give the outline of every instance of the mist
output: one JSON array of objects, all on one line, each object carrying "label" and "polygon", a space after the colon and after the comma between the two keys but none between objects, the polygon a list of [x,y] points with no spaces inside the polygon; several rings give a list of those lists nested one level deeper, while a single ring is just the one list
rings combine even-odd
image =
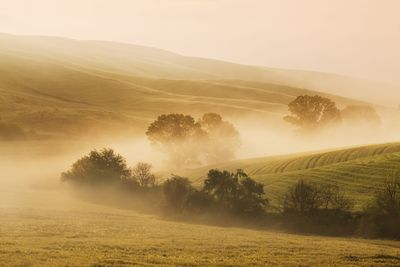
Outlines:
[{"label": "mist", "polygon": [[[63,190],[63,185],[60,181],[60,174],[71,166],[73,162],[93,149],[112,148],[126,158],[128,166],[133,166],[139,162],[147,162],[153,165],[155,171],[161,171],[166,172],[174,170],[173,166],[169,166],[168,155],[152,146],[150,142],[143,133],[142,137],[138,136],[127,137],[122,135],[104,137],[97,139],[82,137],[76,140],[20,141],[1,142],[1,149],[2,153],[0,164],[2,175],[1,184],[3,193],[11,189],[15,190],[24,189]],[[236,159],[242,159],[290,154],[304,152],[328,150],[372,144],[394,142],[398,140],[398,134],[400,130],[399,115],[397,110],[379,114],[382,120],[381,124],[375,128],[368,124],[344,123],[331,126],[310,136],[299,134],[293,126],[281,121],[272,124],[268,121],[263,121],[258,118],[247,118],[238,120],[232,119],[232,123],[239,132],[241,143],[240,147],[236,153]],[[16,198],[24,198],[24,194],[15,194]],[[10,202],[18,203],[18,201],[6,201]],[[221,162],[225,161],[222,156]],[[7,202],[2,201],[2,205]]]}]

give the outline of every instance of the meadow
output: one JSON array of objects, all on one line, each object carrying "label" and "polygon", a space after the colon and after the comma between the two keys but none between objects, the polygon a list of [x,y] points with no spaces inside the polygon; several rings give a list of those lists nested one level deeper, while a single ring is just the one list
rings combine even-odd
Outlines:
[{"label": "meadow", "polygon": [[297,235],[282,232],[202,225],[162,220],[154,216],[139,214],[132,211],[115,209],[86,203],[76,203],[76,207],[62,208],[50,207],[48,203],[41,208],[27,206],[16,209],[0,208],[0,266],[153,266],[157,265],[168,266],[333,266],[400,266],[400,242],[391,241]]},{"label": "meadow", "polygon": [[[400,241],[365,239],[355,236],[351,238],[293,234],[268,226],[257,229],[250,225],[222,224],[205,224],[169,219],[128,209],[123,209],[83,200],[60,181],[60,173],[69,169],[72,163],[93,149],[111,147],[127,158],[129,167],[142,160],[155,165],[159,184],[173,174],[189,177],[195,186],[200,186],[210,168],[234,171],[241,168],[251,177],[265,185],[266,195],[274,208],[280,208],[282,197],[288,188],[300,179],[328,184],[338,184],[355,202],[355,209],[360,210],[370,201],[375,191],[400,172],[400,142],[361,146],[357,144],[385,142],[398,139],[396,135],[399,114],[395,109],[363,102],[371,100],[364,96],[359,100],[336,95],[336,90],[357,87],[377,89],[377,83],[360,83],[347,77],[329,74],[248,66],[213,60],[187,57],[159,49],[116,43],[96,41],[80,41],[71,39],[0,34],[0,140],[0,207],[0,266],[176,266],[400,266]],[[238,160],[191,169],[173,170],[165,164],[166,156],[152,150],[144,134],[148,125],[162,113],[186,113],[197,119],[206,112],[217,112],[238,128],[244,142]],[[354,132],[345,127],[336,130],[342,134],[334,143],[327,134],[315,140],[298,139],[293,127],[282,120],[288,112],[288,104],[298,96],[319,94],[335,101],[340,109],[350,105],[368,104],[387,115],[383,119],[385,127],[366,132],[362,129]],[[350,144],[355,146],[346,148],[331,148]],[[19,137],[14,140],[6,139],[18,133]],[[255,158],[254,155],[274,155]]]}]

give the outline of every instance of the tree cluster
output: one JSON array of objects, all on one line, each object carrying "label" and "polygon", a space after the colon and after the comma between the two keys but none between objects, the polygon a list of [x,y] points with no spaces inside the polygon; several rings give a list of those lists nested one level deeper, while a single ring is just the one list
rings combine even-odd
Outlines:
[{"label": "tree cluster", "polygon": [[123,184],[128,187],[137,189],[138,187],[147,188],[154,187],[156,182],[155,175],[151,172],[152,166],[147,163],[139,163],[133,167],[129,168],[124,157],[114,151],[114,150],[105,148],[99,151],[94,150],[78,160],[72,165],[71,169],[61,174],[61,179],[72,184],[82,186],[106,186]]},{"label": "tree cluster", "polygon": [[174,176],[163,184],[164,191],[168,206],[172,207],[176,211],[180,212],[187,211],[214,211],[238,215],[256,215],[264,213],[267,205],[268,201],[265,197],[264,185],[255,181],[242,170],[238,170],[233,173],[226,171],[221,171],[217,169],[211,169],[208,173],[207,177],[204,181],[203,187],[199,190],[195,189],[187,178],[178,177]]},{"label": "tree cluster", "polygon": [[330,125],[345,122],[354,126],[354,122],[358,126],[364,126],[375,127],[375,128],[381,124],[381,120],[375,109],[371,106],[363,105],[352,105],[347,107],[342,110],[339,109],[334,101],[328,98],[317,95],[313,96],[307,95],[299,96],[288,104],[289,111],[291,115],[284,116],[284,120],[298,127],[302,132],[311,133]]},{"label": "tree cluster", "polygon": [[[158,206],[168,213],[191,217],[191,215],[206,214],[237,216],[264,224],[266,219],[272,216],[284,227],[296,231],[305,231],[324,234],[337,234],[344,235],[359,234],[376,237],[400,238],[400,181],[395,181],[388,183],[376,193],[372,202],[361,212],[353,212],[353,202],[339,186],[309,182],[301,179],[287,190],[283,197],[281,212],[272,215],[266,211],[270,205],[265,193],[263,184],[255,181],[242,170],[231,172],[224,170],[210,169],[202,185],[198,187],[193,186],[189,179],[175,175],[161,183],[156,183],[156,177],[151,170],[151,165],[144,163],[139,163],[132,168],[128,167],[124,158],[110,149],[104,149],[100,151],[95,150],[75,162],[67,172],[62,173],[63,181],[69,182],[78,187],[93,190],[108,188],[122,189],[130,197],[134,197],[130,201],[141,199],[150,207]],[[101,199],[107,202],[107,197]]]}]

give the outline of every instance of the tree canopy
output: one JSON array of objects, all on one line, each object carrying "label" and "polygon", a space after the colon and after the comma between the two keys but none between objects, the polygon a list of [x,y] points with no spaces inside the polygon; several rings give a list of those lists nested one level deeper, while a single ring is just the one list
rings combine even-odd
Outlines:
[{"label": "tree canopy", "polygon": [[217,169],[213,169],[208,172],[207,178],[204,182],[203,191],[210,195],[217,205],[224,210],[239,213],[252,213],[257,214],[264,210],[269,201],[265,197],[264,185],[255,181],[251,178],[243,171],[239,169],[234,174],[227,171],[221,171]]},{"label": "tree canopy", "polygon": [[130,177],[130,171],[124,158],[120,155],[114,152],[114,150],[105,148],[100,151],[94,150],[87,155],[76,161],[68,171],[62,173],[62,180],[82,184],[106,184],[118,182],[129,177]]},{"label": "tree canopy", "polygon": [[335,122],[341,121],[341,115],[340,111],[337,107],[335,102],[327,98],[316,95],[315,96],[303,95],[304,96],[299,96],[288,105],[291,115],[284,117],[286,121],[295,125],[299,127],[304,130],[314,130],[330,123]]},{"label": "tree canopy", "polygon": [[189,115],[179,114],[164,114],[159,116],[148,128],[146,134],[153,146],[169,155],[170,163],[176,168],[193,166],[233,159],[236,151],[240,145],[240,139],[239,134],[232,124],[223,120],[219,114],[213,113],[206,113],[202,118],[197,121]]}]

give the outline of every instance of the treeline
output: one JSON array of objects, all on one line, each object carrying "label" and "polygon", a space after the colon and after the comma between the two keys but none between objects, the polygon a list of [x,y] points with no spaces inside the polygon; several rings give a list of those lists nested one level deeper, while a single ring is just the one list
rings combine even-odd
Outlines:
[{"label": "treeline", "polygon": [[62,180],[71,184],[76,188],[82,189],[95,194],[111,188],[116,189],[117,194],[102,195],[101,202],[108,203],[117,196],[123,196],[123,202],[134,202],[139,200],[146,203],[151,209],[161,211],[166,215],[188,220],[206,216],[210,218],[230,218],[243,222],[248,222],[261,227],[278,227],[294,231],[335,235],[357,235],[400,239],[400,183],[395,181],[386,184],[384,188],[378,191],[369,204],[361,211],[353,211],[354,201],[347,195],[343,189],[335,185],[328,185],[300,180],[287,190],[280,207],[273,207],[267,197],[263,184],[255,181],[242,170],[232,172],[215,169],[209,170],[206,178],[201,186],[193,186],[189,179],[175,175],[161,182],[157,180],[150,165],[146,163],[140,163],[129,169],[124,158],[110,149],[91,152],[74,163],[69,171],[62,173]]}]

